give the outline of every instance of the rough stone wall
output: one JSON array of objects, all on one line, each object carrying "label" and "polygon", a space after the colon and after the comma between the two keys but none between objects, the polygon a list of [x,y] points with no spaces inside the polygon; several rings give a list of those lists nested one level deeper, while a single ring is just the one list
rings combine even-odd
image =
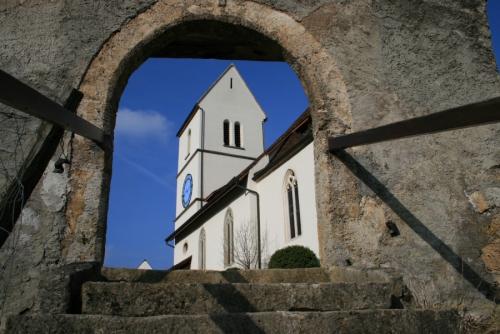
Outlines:
[{"label": "rough stone wall", "polygon": [[[27,1],[0,1],[0,68],[51,98],[57,99],[66,84],[77,88],[89,63],[109,36],[153,1]],[[57,150],[47,168],[39,166],[46,171],[26,204],[24,211],[7,241],[0,250],[0,263],[5,267],[0,270],[0,304],[2,319],[6,314],[32,313],[39,283],[44,274],[51,268],[69,263],[62,257],[62,242],[67,233],[66,201],[71,193],[67,167],[63,174],[53,174],[54,164],[63,151],[71,158],[71,134],[66,134],[61,148]],[[0,190],[4,189],[12,179],[23,159],[39,139],[35,133],[42,131],[39,119],[17,112],[19,116],[27,118],[20,136],[11,132],[12,122],[0,124],[0,159],[10,165],[0,178]],[[0,112],[16,112],[0,103]],[[24,155],[17,153],[17,160],[12,156],[16,148],[18,152],[24,151]]]},{"label": "rough stone wall", "polygon": [[[250,1],[138,1],[43,1],[4,1],[0,3],[0,68],[22,80],[52,98],[57,98],[65,84],[78,88],[86,95],[77,113],[112,134],[118,102],[129,75],[148,57],[188,30],[181,24],[198,20],[212,20],[243,27],[279,44],[283,52],[282,56],[297,72],[311,103],[315,132],[316,177],[319,239],[323,266],[354,265],[373,267],[393,267],[405,274],[406,284],[423,289],[428,299],[454,294],[457,286],[465,286],[465,293],[472,293],[482,280],[482,296],[490,294],[492,285],[500,276],[499,252],[500,169],[490,169],[500,163],[500,151],[496,142],[500,126],[492,125],[359,147],[333,155],[326,153],[328,136],[365,129],[500,95],[500,81],[491,49],[484,0],[391,1],[387,0],[317,1],[270,0]],[[111,160],[98,146],[81,137],[65,134],[62,146],[56,153],[30,198],[14,231],[0,251],[1,264],[9,262],[3,273],[0,290],[4,299],[3,314],[36,312],[34,302],[41,276],[50,268],[80,261],[103,261]],[[52,174],[53,162],[64,152],[72,161],[63,174]],[[399,228],[399,235],[392,237],[384,224],[391,219]],[[41,126],[38,120],[29,118],[29,135]],[[27,134],[22,140],[27,149],[38,140]],[[12,146],[12,139],[1,130],[2,142]],[[17,249],[11,258],[13,245]]]},{"label": "rough stone wall", "polygon": [[[448,299],[452,296],[474,293],[475,287],[491,300],[492,284],[498,282],[497,251],[495,215],[498,211],[499,169],[489,169],[500,161],[500,155],[495,144],[500,128],[497,124],[355,148],[332,159],[332,170],[329,174],[316,173],[331,185],[348,179],[344,167],[357,176],[345,189],[334,189],[317,194],[331,206],[323,213],[330,214],[332,225],[321,223],[329,237],[322,244],[327,254],[325,265],[353,264],[399,268],[406,276],[406,280],[420,297],[431,302]],[[368,5],[342,5],[330,4],[303,20],[306,27],[327,47],[339,64],[348,90],[352,116],[351,131],[357,131],[425,114],[498,96],[500,92],[496,66],[490,43],[484,1],[375,1]],[[392,238],[385,224],[388,219],[396,223],[400,234]],[[324,16],[328,11],[335,16]]]}]

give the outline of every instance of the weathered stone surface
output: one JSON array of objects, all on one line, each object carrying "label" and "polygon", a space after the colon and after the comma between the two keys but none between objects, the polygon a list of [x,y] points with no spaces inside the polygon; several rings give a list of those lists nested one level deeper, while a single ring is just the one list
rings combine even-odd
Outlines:
[{"label": "weathered stone surface", "polygon": [[276,283],[192,284],[104,283],[100,282],[88,282],[83,285],[82,293],[83,305],[82,310],[84,314],[95,314],[119,316],[153,316],[171,314],[211,314],[253,312],[290,311],[298,310],[321,311],[356,310],[363,309],[388,309],[391,305],[391,296],[390,285],[386,283],[319,283],[315,284],[295,283]]},{"label": "weathered stone surface", "polygon": [[[36,0],[32,1],[0,1],[0,33],[2,40],[0,47],[0,68],[56,101],[66,85],[77,88],[88,63],[105,40],[125,22],[154,1],[120,1],[101,3],[93,1],[55,1]],[[29,313],[33,307],[40,279],[52,268],[74,262],[61,257],[61,243],[67,233],[65,210],[67,195],[71,190],[67,171],[53,176],[54,162],[63,154],[71,157],[71,134],[67,133],[48,165],[35,165],[36,169],[44,171],[41,179],[29,198],[24,198],[25,208],[24,218],[18,220],[9,238],[0,251],[0,261],[4,267],[2,277],[8,278],[0,289],[0,298],[6,302],[0,305],[3,316],[10,314]],[[49,141],[54,137],[39,138],[44,129],[40,119],[13,111],[21,120],[13,118],[0,124],[0,160],[8,170],[5,175],[0,175],[0,197],[4,189],[16,174],[32,149],[43,147],[43,141]],[[11,113],[12,109],[0,104],[0,112]]]},{"label": "weathered stone surface", "polygon": [[6,333],[46,333],[59,334],[73,333],[77,334],[110,333],[286,333],[343,333],[348,334],[368,333],[379,334],[394,333],[421,334],[425,333],[454,334],[460,333],[459,323],[460,319],[456,311],[446,310],[387,310],[381,311],[366,310],[362,311],[336,312],[299,312],[253,313],[223,314],[188,316],[163,316],[140,318],[129,318],[89,315],[16,316],[12,316],[7,319]]},{"label": "weathered stone surface", "polygon": [[485,196],[492,207],[493,206],[500,207],[500,188],[498,187],[493,187],[485,189]]},{"label": "weathered stone surface", "polygon": [[117,268],[102,268],[101,272],[105,280],[112,281],[148,283],[315,283],[338,282],[358,283],[377,282],[389,283],[391,287],[391,293],[396,298],[401,297],[404,285],[401,275],[390,269],[362,268],[338,266],[327,269],[320,268],[298,269],[247,270],[233,271],[189,270],[166,271],[156,270],[144,270]]},{"label": "weathered stone surface", "polygon": [[483,213],[491,208],[492,206],[486,199],[483,193],[481,192],[475,191],[477,192],[474,192],[468,196],[470,202],[478,213]]},{"label": "weathered stone surface", "polygon": [[489,237],[493,237],[496,236],[500,237],[500,235],[498,235],[498,231],[500,230],[500,213],[498,214],[496,214],[492,219],[489,225],[483,228],[483,230]]},{"label": "weathered stone surface", "polygon": [[[457,1],[365,0],[341,1],[326,0],[290,1],[286,0],[228,1],[166,0],[95,1],[91,0],[61,1],[30,0],[26,1],[3,1],[0,5],[0,64],[3,69],[54,99],[65,84],[79,88],[86,95],[77,113],[112,135],[119,98],[131,73],[148,57],[165,51],[169,44],[176,47],[169,56],[191,53],[187,44],[195,34],[204,33],[221,57],[255,58],[251,44],[257,42],[256,50],[270,49],[263,57],[285,60],[293,67],[302,83],[310,101],[314,126],[316,196],[321,263],[323,267],[346,265],[393,268],[403,274],[406,283],[415,280],[425,281],[435,294],[451,294],[456,283],[466,280],[469,293],[492,299],[491,282],[500,277],[486,268],[480,251],[493,242],[483,229],[499,211],[496,189],[500,188],[500,169],[489,169],[500,162],[499,125],[490,125],[354,148],[334,155],[327,153],[327,137],[364,129],[497,96],[500,92],[500,81],[491,47],[484,0]],[[103,261],[112,156],[84,138],[66,134],[62,149],[56,152],[51,163],[63,152],[72,158],[72,164],[62,176],[44,175],[26,205],[27,226],[18,223],[12,236],[20,235],[23,247],[17,247],[17,238],[11,237],[0,251],[0,258],[14,277],[1,293],[8,296],[3,310],[16,314],[30,312],[40,277],[52,267],[83,261]],[[22,136],[2,131],[0,157],[15,169],[20,159],[12,152],[18,139],[27,150],[37,140],[31,135],[41,126],[38,120],[29,118]],[[243,53],[234,53],[234,34],[217,32],[234,26],[245,39]],[[474,211],[466,194],[483,194],[488,205]],[[401,233],[393,238],[381,223],[385,219],[393,221]],[[13,178],[11,174],[0,177],[0,187]],[[209,48],[192,56],[214,55]]]},{"label": "weathered stone surface", "polygon": [[127,269],[123,268],[111,268],[103,267],[101,271],[104,278],[109,281],[118,281],[148,283],[310,283],[331,282],[329,272],[320,268],[298,269],[254,270],[224,271],[200,270],[176,270],[172,271]]},{"label": "weathered stone surface", "polygon": [[82,307],[81,289],[84,283],[90,281],[96,281],[101,280],[100,267],[98,263],[77,263],[55,268],[45,274],[40,283],[33,313],[42,314],[76,314],[81,313]]},{"label": "weathered stone surface", "polygon": [[500,273],[500,240],[496,240],[496,241],[488,245],[482,249],[481,258],[482,258],[484,262],[486,267],[490,270],[496,273]]}]

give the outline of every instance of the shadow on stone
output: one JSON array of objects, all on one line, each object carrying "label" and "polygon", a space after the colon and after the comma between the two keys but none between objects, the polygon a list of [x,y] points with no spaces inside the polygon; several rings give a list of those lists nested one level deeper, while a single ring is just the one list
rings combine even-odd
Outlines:
[{"label": "shadow on stone", "polygon": [[241,274],[239,270],[228,270],[230,271],[225,270],[227,271],[222,271],[220,272],[221,276],[229,282],[234,283],[249,283],[247,279],[242,275]]},{"label": "shadow on stone", "polygon": [[[210,319],[224,332],[231,332],[234,330],[241,330],[243,327],[247,333],[265,333],[265,331],[256,324],[248,314],[244,313],[239,313],[236,322],[228,321],[226,317],[219,315],[210,315]],[[227,288],[231,290],[227,294],[221,294],[226,296],[229,294],[234,296],[234,300],[232,297],[231,299],[239,304],[239,308],[247,310],[246,312],[254,312],[258,311],[254,307],[243,295],[236,290],[232,284],[227,284]],[[239,271],[224,271],[220,274],[229,281],[232,282],[236,282],[247,283],[247,280],[243,277]],[[221,298],[221,295],[214,291],[209,287],[207,287],[207,291],[216,299],[219,304],[227,310],[234,308],[233,302],[227,303],[230,301]]]},{"label": "shadow on stone", "polygon": [[456,253],[430,230],[416,217],[376,178],[366,169],[352,156],[344,150],[339,150],[333,154],[358,178],[370,189],[395,213],[418,235],[439,254],[460,274],[475,288],[489,300],[495,301],[493,288],[491,284],[484,281],[482,277],[476,272]]},{"label": "shadow on stone", "polygon": [[40,284],[36,302],[35,313],[46,314],[82,314],[82,299],[81,294],[82,286],[85,282],[102,280],[100,264],[96,262],[88,262],[86,263],[76,263],[52,269],[42,280]]}]

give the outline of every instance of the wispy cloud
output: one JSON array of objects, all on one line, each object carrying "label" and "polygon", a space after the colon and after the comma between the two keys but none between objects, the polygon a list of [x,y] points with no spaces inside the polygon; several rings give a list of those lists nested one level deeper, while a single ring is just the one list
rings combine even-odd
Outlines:
[{"label": "wispy cloud", "polygon": [[115,153],[115,157],[117,157],[121,160],[128,164],[139,171],[146,176],[152,179],[159,184],[165,188],[170,190],[174,190],[175,192],[175,185],[166,181],[155,174],[143,166],[122,156],[121,154]]},{"label": "wispy cloud", "polygon": [[170,121],[163,115],[156,111],[146,110],[147,111],[139,110],[131,110],[127,108],[119,109],[117,116],[117,121],[115,131],[116,134],[126,136],[132,139],[156,139],[166,143],[173,134],[173,127],[174,123]]}]

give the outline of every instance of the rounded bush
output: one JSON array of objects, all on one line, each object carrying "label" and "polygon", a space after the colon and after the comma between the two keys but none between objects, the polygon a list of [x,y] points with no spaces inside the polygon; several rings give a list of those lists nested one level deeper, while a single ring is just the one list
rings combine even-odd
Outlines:
[{"label": "rounded bush", "polygon": [[232,271],[239,270],[241,269],[238,267],[230,267],[224,270],[228,271]]},{"label": "rounded bush", "polygon": [[309,268],[320,267],[319,261],[313,251],[306,247],[298,245],[290,246],[278,250],[271,256],[268,267],[270,269],[282,269],[305,268]]}]

